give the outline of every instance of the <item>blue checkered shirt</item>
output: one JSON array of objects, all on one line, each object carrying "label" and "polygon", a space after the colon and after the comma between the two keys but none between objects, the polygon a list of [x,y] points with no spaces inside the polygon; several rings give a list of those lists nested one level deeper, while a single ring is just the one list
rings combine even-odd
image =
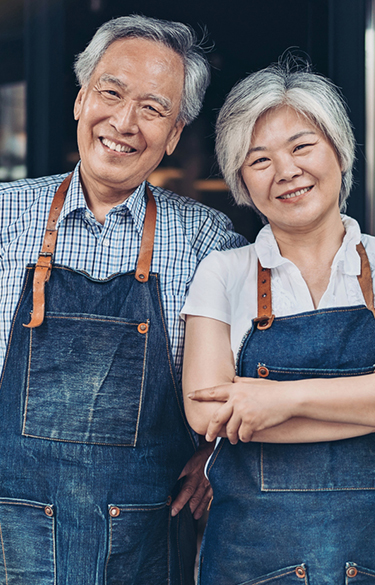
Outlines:
[{"label": "blue checkered shirt", "polygon": [[[178,317],[188,289],[198,263],[211,251],[243,246],[247,243],[245,239],[234,232],[231,224],[226,216],[185,197],[181,197],[169,191],[151,186],[157,204],[157,219],[151,271],[159,273],[161,290],[166,320],[178,375],[181,375],[184,328],[184,322]],[[79,165],[77,165],[57,224],[58,234],[54,262],[87,273],[95,279],[104,279],[117,272],[125,273],[135,269],[139,252],[146,206],[145,183],[141,184],[123,203],[110,210],[103,225],[97,222],[86,204],[79,178]],[[0,185],[0,254],[1,258],[0,281],[0,370],[3,364],[12,317],[20,295],[26,265],[36,263],[43,239],[50,207],[56,190],[66,175],[57,175],[36,179],[28,179]]]}]

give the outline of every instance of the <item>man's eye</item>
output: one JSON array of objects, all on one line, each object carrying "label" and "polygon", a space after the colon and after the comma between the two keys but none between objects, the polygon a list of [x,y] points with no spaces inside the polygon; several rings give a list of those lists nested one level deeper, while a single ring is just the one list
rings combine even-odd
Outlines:
[{"label": "man's eye", "polygon": [[161,115],[161,112],[151,105],[146,105],[144,109],[152,114],[159,115]]},{"label": "man's eye", "polygon": [[109,96],[114,97],[119,97],[119,94],[114,90],[104,90],[104,92],[102,92]]}]

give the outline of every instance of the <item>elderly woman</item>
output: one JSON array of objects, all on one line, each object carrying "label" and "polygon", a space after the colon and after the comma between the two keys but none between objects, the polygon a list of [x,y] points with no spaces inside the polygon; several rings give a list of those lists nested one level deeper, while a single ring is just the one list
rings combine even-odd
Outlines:
[{"label": "elderly woman", "polygon": [[339,92],[329,80],[305,70],[291,70],[283,63],[251,75],[232,89],[220,113],[217,125],[217,153],[222,172],[238,203],[252,206],[267,223],[253,244],[240,249],[211,253],[200,265],[183,310],[187,323],[184,375],[184,392],[187,417],[193,429],[211,441],[221,436],[206,471],[215,492],[201,555],[200,578],[201,585],[289,585],[301,583],[313,585],[375,584],[375,319],[373,287],[375,264],[375,238],[362,234],[356,221],[342,214],[351,186],[355,139]]}]

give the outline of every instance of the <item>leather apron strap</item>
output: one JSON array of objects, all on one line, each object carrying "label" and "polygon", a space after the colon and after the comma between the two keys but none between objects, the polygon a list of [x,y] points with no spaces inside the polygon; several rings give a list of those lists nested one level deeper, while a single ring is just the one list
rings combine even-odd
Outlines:
[{"label": "leather apron strap", "polygon": [[[30,322],[23,327],[33,328],[39,326],[44,322],[45,306],[45,284],[50,277],[57,236],[56,224],[62,209],[71,180],[72,173],[63,180],[54,197],[50,210],[46,229],[41,251],[35,267],[33,285],[33,309]],[[146,184],[147,201],[143,232],[135,276],[139,282],[148,282],[152,257],[156,220],[156,204],[152,192]]]},{"label": "leather apron strap", "polygon": [[[263,268],[258,259],[258,316],[254,320],[257,324],[258,330],[265,330],[272,326],[275,317],[272,313],[271,273],[270,268]],[[371,270],[367,254],[362,243],[359,243],[356,248],[361,260],[361,273],[357,276],[367,308],[372,312],[375,318],[374,297]]]}]

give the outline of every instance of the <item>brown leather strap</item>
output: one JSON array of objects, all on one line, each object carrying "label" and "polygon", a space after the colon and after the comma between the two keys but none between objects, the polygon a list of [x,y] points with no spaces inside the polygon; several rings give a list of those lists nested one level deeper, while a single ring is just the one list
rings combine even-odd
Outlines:
[{"label": "brown leather strap", "polygon": [[267,268],[263,268],[258,259],[258,317],[253,321],[257,322],[257,328],[261,330],[268,329],[273,324],[274,316],[272,313],[272,305],[271,282],[271,270]]},{"label": "brown leather strap", "polygon": [[[267,268],[263,268],[258,259],[258,317],[253,321],[257,322],[257,327],[262,330],[267,329],[272,325],[274,318],[272,311],[271,278],[271,270]],[[357,277],[362,291],[367,308],[372,312],[375,318],[374,297],[371,270],[367,254],[362,243],[359,243],[356,248],[361,260],[361,274]]]},{"label": "brown leather strap", "polygon": [[135,276],[136,279],[140,282],[146,282],[148,281],[152,257],[153,251],[156,220],[157,211],[154,197],[150,189],[147,184],[146,191],[148,199],[146,209],[143,232]]},{"label": "brown leather strap", "polygon": [[[49,279],[52,267],[53,256],[56,244],[57,236],[56,224],[62,209],[72,176],[72,174],[65,178],[59,187],[55,195],[51,206],[44,238],[41,251],[34,271],[33,290],[33,310],[30,323],[23,326],[30,328],[38,327],[43,323],[45,311],[45,284]],[[143,233],[136,271],[135,278],[142,283],[148,281],[152,257],[156,220],[156,204],[152,192],[146,185],[147,201]]]},{"label": "brown leather strap", "polygon": [[56,224],[65,200],[66,195],[73,174],[69,174],[60,185],[54,197],[50,210],[45,234],[40,254],[35,267],[33,283],[33,310],[30,323],[23,326],[30,328],[39,327],[44,320],[45,304],[45,296],[44,291],[45,283],[49,280],[57,237]]},{"label": "brown leather strap", "polygon": [[359,243],[356,247],[357,251],[360,256],[361,260],[361,274],[357,277],[362,291],[367,308],[372,312],[375,318],[374,299],[374,295],[373,290],[371,270],[367,254],[364,247],[362,243]]}]

